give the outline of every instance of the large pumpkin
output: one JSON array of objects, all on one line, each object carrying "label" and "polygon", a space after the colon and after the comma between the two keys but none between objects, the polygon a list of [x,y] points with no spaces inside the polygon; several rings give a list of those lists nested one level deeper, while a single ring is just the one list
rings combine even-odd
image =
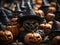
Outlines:
[{"label": "large pumpkin", "polygon": [[36,32],[32,33],[27,33],[24,38],[24,42],[27,44],[31,45],[36,44],[40,44],[38,43],[42,42],[42,38],[40,34],[38,33],[34,33]]},{"label": "large pumpkin", "polygon": [[0,42],[4,43],[8,43],[12,41],[13,40],[13,36],[11,32],[6,30],[7,31],[0,31]]}]

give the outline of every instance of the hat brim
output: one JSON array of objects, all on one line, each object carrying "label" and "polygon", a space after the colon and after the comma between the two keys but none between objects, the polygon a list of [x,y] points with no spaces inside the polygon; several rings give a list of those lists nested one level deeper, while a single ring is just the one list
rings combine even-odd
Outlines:
[{"label": "hat brim", "polygon": [[43,22],[43,18],[39,17],[41,16],[33,15],[25,15],[27,16],[23,16],[17,19],[19,20],[16,21],[20,22],[24,22],[25,20],[32,19],[37,20],[39,22]]}]

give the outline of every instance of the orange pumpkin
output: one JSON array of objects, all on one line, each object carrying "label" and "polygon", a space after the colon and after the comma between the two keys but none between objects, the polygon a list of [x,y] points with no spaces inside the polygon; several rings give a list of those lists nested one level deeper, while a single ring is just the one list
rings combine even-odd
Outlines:
[{"label": "orange pumpkin", "polygon": [[40,34],[38,33],[34,33],[36,32],[32,33],[27,33],[24,38],[24,42],[27,44],[31,45],[36,44],[40,44],[38,43],[42,42],[42,38]]},{"label": "orange pumpkin", "polygon": [[53,25],[53,21],[49,21],[48,24]]},{"label": "orange pumpkin", "polygon": [[0,40],[0,42],[7,43],[11,42],[13,39],[13,34],[9,31],[5,30],[7,31],[0,31],[0,37],[1,35]]},{"label": "orange pumpkin", "polygon": [[35,10],[35,12],[37,15],[41,15],[44,16],[44,12],[41,10]]},{"label": "orange pumpkin", "polygon": [[50,2],[51,6],[57,7],[56,6],[56,2]]},{"label": "orange pumpkin", "polygon": [[11,21],[11,25],[15,25],[18,24],[17,19],[19,18],[12,18]]},{"label": "orange pumpkin", "polygon": [[53,38],[53,42],[57,42],[60,41],[60,36],[56,36]]},{"label": "orange pumpkin", "polygon": [[42,5],[42,1],[44,0],[37,0],[36,2],[40,4],[41,5]]},{"label": "orange pumpkin", "polygon": [[46,18],[47,20],[51,21],[55,18],[55,14],[51,13],[47,13]]},{"label": "orange pumpkin", "polygon": [[17,37],[19,33],[19,31],[17,27],[18,26],[13,25],[15,26],[7,26],[6,30],[7,29],[9,31],[11,31],[14,37]]},{"label": "orange pumpkin", "polygon": [[54,7],[48,7],[48,12],[53,12],[51,13],[56,12],[56,8]]},{"label": "orange pumpkin", "polygon": [[56,21],[58,26],[59,29],[60,27],[60,22],[58,21]]},{"label": "orange pumpkin", "polygon": [[49,34],[51,29],[52,29],[52,25],[48,24],[46,24],[44,30],[45,34]]},{"label": "orange pumpkin", "polygon": [[49,34],[51,29],[52,29],[52,25],[51,25],[47,23],[48,24],[40,24],[40,27],[39,28],[44,30],[45,34]]},{"label": "orange pumpkin", "polygon": [[46,28],[45,27],[45,24],[40,24],[39,28],[42,29]]}]

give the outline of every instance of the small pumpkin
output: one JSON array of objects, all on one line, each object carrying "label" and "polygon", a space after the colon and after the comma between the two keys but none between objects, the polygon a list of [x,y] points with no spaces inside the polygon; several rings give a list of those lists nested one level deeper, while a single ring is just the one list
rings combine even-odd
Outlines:
[{"label": "small pumpkin", "polygon": [[7,26],[6,28],[7,30],[12,32],[12,33],[15,38],[19,33],[19,31],[16,25],[12,25],[14,26]]},{"label": "small pumpkin", "polygon": [[48,12],[53,12],[51,13],[56,12],[56,8],[51,6],[52,7],[48,7]]},{"label": "small pumpkin", "polygon": [[36,32],[32,33],[27,33],[24,38],[24,42],[27,44],[31,45],[36,44],[40,44],[38,43],[42,42],[42,38],[40,34],[38,33],[34,33]]},{"label": "small pumpkin", "polygon": [[51,25],[47,23],[45,24],[40,24],[40,29],[43,29],[45,33],[45,34],[49,34],[51,29],[52,29],[52,25]]},{"label": "small pumpkin", "polygon": [[46,24],[44,30],[45,34],[49,34],[52,28],[52,25],[48,24]]},{"label": "small pumpkin", "polygon": [[18,24],[17,19],[19,18],[12,18],[11,21],[11,25],[15,25]]},{"label": "small pumpkin", "polygon": [[60,40],[60,36],[56,36],[53,38],[53,42],[59,42]]},{"label": "small pumpkin", "polygon": [[46,19],[50,21],[54,19],[55,18],[55,14],[51,13],[47,13],[46,18]]},{"label": "small pumpkin", "polygon": [[39,28],[42,29],[46,28],[45,27],[45,24],[40,24]]},{"label": "small pumpkin", "polygon": [[6,30],[7,31],[0,31],[0,41],[6,43],[8,43],[12,41],[13,40],[13,36],[11,32]]},{"label": "small pumpkin", "polygon": [[41,15],[44,16],[44,12],[41,10],[35,10],[35,12],[37,15]]}]

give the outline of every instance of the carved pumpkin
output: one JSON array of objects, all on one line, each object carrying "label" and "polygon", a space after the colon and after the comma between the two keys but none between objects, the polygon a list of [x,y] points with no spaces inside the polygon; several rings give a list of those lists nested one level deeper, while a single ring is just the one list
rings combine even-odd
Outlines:
[{"label": "carved pumpkin", "polygon": [[43,29],[45,33],[45,34],[49,34],[50,30],[52,29],[52,25],[48,24],[40,24],[40,29]]},{"label": "carved pumpkin", "polygon": [[60,22],[58,21],[56,21],[58,26],[59,29],[60,27]]},{"label": "carved pumpkin", "polygon": [[42,0],[37,0],[36,3],[40,3],[38,4],[42,5]]},{"label": "carved pumpkin", "polygon": [[44,12],[41,10],[35,10],[35,12],[37,15],[41,15],[44,16]]},{"label": "carved pumpkin", "polygon": [[39,10],[37,9],[41,8],[42,5],[38,4],[35,4],[34,7],[35,10]]},{"label": "carved pumpkin", "polygon": [[15,25],[18,24],[17,19],[19,18],[12,18],[11,21],[11,25]]},{"label": "carved pumpkin", "polygon": [[49,34],[52,28],[52,25],[48,24],[46,24],[44,30],[45,34]]},{"label": "carved pumpkin", "polygon": [[0,42],[8,43],[12,41],[13,40],[13,36],[11,32],[6,30],[7,31],[3,31],[1,32],[0,30]]},{"label": "carved pumpkin", "polygon": [[19,34],[19,30],[18,30],[17,26],[13,25],[14,26],[7,26],[7,30],[11,31],[14,37],[15,37]]},{"label": "carved pumpkin", "polygon": [[[57,22],[57,27],[60,28],[60,22],[59,21],[55,21]],[[53,21],[49,21],[48,24],[53,25]]]},{"label": "carved pumpkin", "polygon": [[53,39],[54,42],[56,42],[60,41],[60,36],[55,36]]},{"label": "carved pumpkin", "polygon": [[4,7],[8,7],[10,5],[8,3],[4,3]]},{"label": "carved pumpkin", "polygon": [[34,33],[36,32],[32,33],[27,33],[24,38],[24,42],[27,44],[31,45],[36,44],[40,44],[38,43],[42,42],[42,38],[40,34],[38,33]]},{"label": "carved pumpkin", "polygon": [[48,24],[53,25],[53,21],[49,21]]},{"label": "carved pumpkin", "polygon": [[50,21],[54,19],[55,18],[55,14],[51,13],[47,13],[46,18],[46,19]]},{"label": "carved pumpkin", "polygon": [[45,24],[40,24],[39,28],[42,29],[46,28],[45,27]]},{"label": "carved pumpkin", "polygon": [[56,8],[54,7],[48,7],[48,12],[53,12],[51,13],[56,12]]},{"label": "carved pumpkin", "polygon": [[56,7],[56,2],[50,2],[50,5]]}]

